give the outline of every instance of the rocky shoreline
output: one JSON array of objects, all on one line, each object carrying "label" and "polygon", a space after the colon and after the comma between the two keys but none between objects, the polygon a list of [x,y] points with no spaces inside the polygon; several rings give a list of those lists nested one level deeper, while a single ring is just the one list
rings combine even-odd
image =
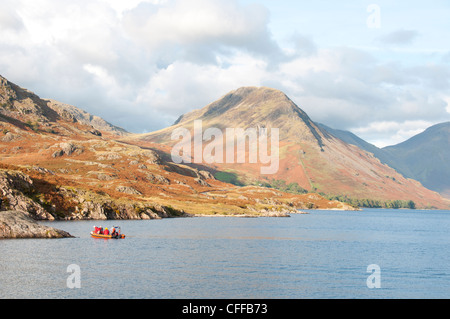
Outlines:
[{"label": "rocky shoreline", "polygon": [[30,217],[25,212],[19,211],[0,211],[0,239],[13,238],[17,239],[18,238],[73,238],[73,236],[67,232],[47,226],[41,225]]},{"label": "rocky shoreline", "polygon": [[119,197],[113,197],[103,191],[84,189],[78,185],[62,186],[57,180],[53,181],[47,173],[36,172],[37,167],[21,167],[20,170],[0,169],[0,238],[63,238],[72,236],[62,231],[39,225],[38,221],[55,220],[137,220],[188,217],[218,216],[229,217],[289,217],[293,214],[305,213],[298,210],[308,206],[313,206],[317,208],[335,208],[338,204],[341,209],[355,209],[342,203],[328,201],[316,194],[310,194],[303,197],[295,196],[283,198],[283,194],[274,190],[255,187],[229,188],[226,192],[210,190],[206,192],[172,198],[162,193],[149,197],[142,195],[120,193]]}]

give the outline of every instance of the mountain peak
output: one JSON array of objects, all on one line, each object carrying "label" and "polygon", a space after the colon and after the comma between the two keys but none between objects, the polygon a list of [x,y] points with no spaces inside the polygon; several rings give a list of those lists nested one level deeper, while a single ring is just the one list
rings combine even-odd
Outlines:
[{"label": "mountain peak", "polygon": [[273,98],[276,96],[282,97],[288,99],[289,99],[283,92],[277,89],[272,88],[263,86],[259,87],[253,86],[244,86],[246,87],[241,87],[232,91],[230,91],[227,95],[231,94],[244,97],[251,96],[249,95],[257,96],[264,99]]},{"label": "mountain peak", "polygon": [[210,120],[216,117],[222,116],[228,112],[241,112],[239,113],[250,111],[254,113],[262,111],[265,107],[266,111],[272,112],[274,108],[283,107],[287,110],[298,107],[282,92],[278,90],[266,87],[256,87],[250,86],[248,87],[242,87],[232,91],[224,95],[216,101],[201,109],[190,112],[181,116],[175,123],[176,124],[189,122],[195,119]]},{"label": "mountain peak", "polygon": [[256,127],[279,128],[282,133],[280,138],[285,139],[293,137],[309,140],[316,140],[319,146],[322,146],[321,136],[318,129],[305,112],[296,105],[286,94],[279,90],[266,87],[241,87],[224,95],[216,101],[211,103],[203,108],[188,113],[181,116],[173,125],[177,125],[190,126],[194,120],[201,120],[208,126],[212,126],[221,128],[230,127],[239,127],[243,128]]},{"label": "mountain peak", "polygon": [[179,117],[177,121],[170,127],[158,131],[137,136],[138,141],[154,142],[169,145],[174,143],[171,137],[174,129],[178,127],[183,127],[193,132],[195,121],[202,120],[202,128],[217,128],[223,131],[228,128],[249,129],[253,128],[262,129],[279,129],[279,142],[287,142],[300,141],[309,143],[316,149],[323,151],[324,139],[328,137],[309,117],[306,113],[297,106],[286,94],[279,90],[266,87],[256,87],[250,86],[236,89],[224,95],[217,100],[200,109],[194,110]]},{"label": "mountain peak", "polygon": [[263,117],[269,116],[268,120],[273,119],[274,112],[278,113],[279,116],[282,113],[291,113],[296,110],[299,110],[303,113],[282,91],[266,87],[242,87],[230,92],[215,102],[212,103],[205,107],[205,112],[203,116],[211,116],[219,115],[234,108],[244,112],[249,111],[253,113],[262,112]]}]

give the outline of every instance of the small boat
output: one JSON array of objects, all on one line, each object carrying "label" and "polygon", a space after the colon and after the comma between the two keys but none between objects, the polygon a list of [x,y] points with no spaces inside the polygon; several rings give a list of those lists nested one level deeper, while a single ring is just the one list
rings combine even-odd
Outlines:
[{"label": "small boat", "polygon": [[115,225],[116,233],[113,235],[110,234],[108,235],[96,233],[93,231],[90,232],[91,236],[91,237],[95,238],[112,239],[124,239],[125,237],[125,235],[121,233],[120,227],[116,226]]},{"label": "small boat", "polygon": [[92,231],[91,232],[91,236],[94,238],[115,239],[124,239],[126,235],[122,234],[111,235],[97,234]]}]

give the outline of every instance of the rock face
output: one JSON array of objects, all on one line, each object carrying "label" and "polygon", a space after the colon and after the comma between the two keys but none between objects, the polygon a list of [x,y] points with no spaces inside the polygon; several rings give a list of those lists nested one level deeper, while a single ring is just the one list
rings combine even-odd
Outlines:
[{"label": "rock face", "polygon": [[28,215],[37,220],[52,220],[55,218],[39,204],[31,199],[29,195],[34,193],[34,187],[32,179],[27,175],[18,171],[4,170],[0,170],[0,208],[14,210],[26,211]]},{"label": "rock face", "polygon": [[86,125],[90,126],[93,128],[88,132],[96,136],[102,136],[101,131],[112,133],[116,135],[122,136],[128,134],[128,132],[122,128],[111,124],[99,117],[91,114],[81,109],[74,106],[50,99],[46,100],[48,107],[55,111],[58,115],[64,119],[75,123],[77,122]]},{"label": "rock face", "polygon": [[[35,184],[30,176],[18,171],[0,169],[0,210],[13,211],[20,211],[32,220],[79,220],[83,219],[90,220],[121,219],[155,219],[175,217],[185,217],[190,216],[183,211],[175,209],[168,206],[160,205],[154,203],[146,205],[138,201],[131,200],[127,201],[114,200],[108,196],[95,193],[80,189],[59,187],[55,188],[53,196],[58,199],[55,205],[49,205],[44,195],[50,195],[49,193],[43,194],[37,189]],[[133,195],[143,195],[131,186],[118,186],[117,191],[121,193]]]},{"label": "rock face", "polygon": [[41,225],[36,222],[25,213],[21,211],[0,211],[0,239],[9,238],[69,238],[74,236],[64,231],[50,227]]}]

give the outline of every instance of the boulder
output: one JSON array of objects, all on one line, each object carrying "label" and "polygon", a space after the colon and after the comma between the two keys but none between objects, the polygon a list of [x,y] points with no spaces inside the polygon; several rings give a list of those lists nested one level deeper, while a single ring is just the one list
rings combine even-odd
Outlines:
[{"label": "boulder", "polygon": [[99,130],[95,129],[92,129],[88,132],[96,136],[102,136],[102,134]]},{"label": "boulder", "polygon": [[143,155],[148,158],[146,162],[151,165],[160,165],[162,162],[161,158],[159,156],[155,151],[149,150],[145,150],[147,151],[143,152]]},{"label": "boulder", "polygon": [[64,151],[61,149],[56,151],[52,154],[52,156],[53,158],[60,157],[64,155]]},{"label": "boulder", "polygon": [[59,144],[59,150],[55,151],[52,155],[53,158],[58,157],[64,155],[70,156],[74,153],[78,155],[82,153],[83,151],[83,147],[75,144],[72,142],[64,142]]},{"label": "boulder", "polygon": [[115,189],[119,192],[132,195],[141,195],[143,194],[132,187],[128,186],[119,186]]},{"label": "boulder", "polygon": [[147,173],[146,178],[146,180],[153,184],[163,184],[168,185],[170,184],[170,180],[163,176],[157,174]]},{"label": "boulder", "polygon": [[7,132],[4,137],[2,137],[1,141],[6,142],[10,142],[18,139],[22,137],[19,135],[12,134],[11,132]]}]

